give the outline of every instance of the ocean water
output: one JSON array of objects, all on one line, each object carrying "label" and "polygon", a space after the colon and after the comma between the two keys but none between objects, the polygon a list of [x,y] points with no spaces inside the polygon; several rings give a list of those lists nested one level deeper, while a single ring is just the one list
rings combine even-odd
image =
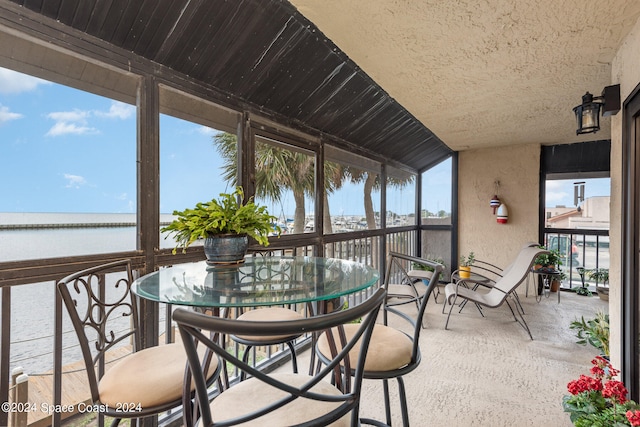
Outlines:
[{"label": "ocean water", "polygon": [[[33,213],[0,213],[0,262],[104,253],[113,252],[135,250],[136,244],[136,229],[134,225],[125,226],[129,224],[135,224],[136,214]],[[160,242],[160,248],[169,248],[174,246],[174,240],[161,235]],[[161,223],[168,223],[174,218],[171,214],[161,214]],[[83,228],[63,228],[70,224],[83,224]],[[92,224],[98,225],[107,224],[119,224],[111,227],[99,226],[92,227]],[[41,225],[50,225],[50,228],[27,228]],[[18,228],[6,229],[7,226]]]},{"label": "ocean water", "polygon": [[[134,250],[136,245],[136,227],[126,224],[135,224],[136,214],[0,213],[0,262],[103,253]],[[53,350],[55,283],[52,281],[12,287],[11,308],[11,369],[22,366],[27,374],[36,375],[52,370],[53,366]],[[68,364],[81,359],[80,349],[76,345],[75,334],[71,330],[71,325],[64,311],[63,364]],[[161,248],[167,248],[175,246],[172,238],[166,239],[161,235]],[[68,224],[83,224],[83,228],[55,228],[53,227]],[[168,223],[173,218],[170,214],[161,216],[161,222]],[[27,228],[48,223],[52,228]],[[119,224],[111,227],[93,226],[100,224]],[[127,327],[126,323],[121,325],[113,325],[117,329]],[[18,228],[7,229],[8,225]]]}]

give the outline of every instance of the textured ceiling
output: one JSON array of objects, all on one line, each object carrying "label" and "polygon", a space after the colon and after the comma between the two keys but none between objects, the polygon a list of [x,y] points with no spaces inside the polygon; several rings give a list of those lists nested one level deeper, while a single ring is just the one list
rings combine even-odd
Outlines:
[{"label": "textured ceiling", "polygon": [[603,120],[603,129],[596,134],[576,137],[573,109],[587,90],[598,95],[604,86],[617,83],[611,75],[611,62],[621,41],[640,16],[640,0],[565,0],[511,1],[376,0],[365,2],[337,0],[291,0],[292,4],[342,50],[388,93],[454,150],[525,143],[555,144],[609,138],[608,119]]}]

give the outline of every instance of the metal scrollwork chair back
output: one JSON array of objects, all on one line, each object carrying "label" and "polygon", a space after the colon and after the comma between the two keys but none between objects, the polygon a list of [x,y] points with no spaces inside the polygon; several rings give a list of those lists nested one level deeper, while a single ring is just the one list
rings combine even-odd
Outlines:
[{"label": "metal scrollwork chair back", "polygon": [[[173,343],[144,349],[140,349],[139,320],[136,299],[131,290],[132,272],[129,260],[122,260],[86,269],[68,276],[58,282],[57,287],[68,312],[80,346],[88,377],[92,403],[102,410],[100,424],[104,415],[115,418],[111,426],[117,426],[122,418],[136,419],[154,415],[182,405],[187,358],[182,343]],[[217,360],[213,360],[207,374],[208,381],[215,378],[219,372]]]},{"label": "metal scrollwork chair back", "polygon": [[[176,309],[172,317],[177,323],[186,349],[196,385],[196,392],[202,415],[198,425],[202,427],[229,426],[246,423],[253,425],[276,426],[308,426],[315,425],[358,426],[359,408],[363,367],[372,330],[378,311],[385,298],[385,291],[380,289],[361,304],[349,309],[297,320],[263,321],[242,321],[208,316],[183,309]],[[314,375],[290,373],[266,373],[244,362],[241,355],[232,354],[217,341],[209,339],[211,332],[230,335],[241,335],[250,334],[255,336],[294,335],[323,331],[331,336],[330,341],[344,344],[342,351],[336,352],[326,366]],[[209,395],[202,371],[200,360],[196,353],[197,346],[203,345],[213,350],[226,364],[232,364],[248,374],[249,378],[232,386],[209,401]],[[338,388],[335,384],[344,384],[339,367],[349,355],[355,355],[354,378],[348,390]],[[357,319],[363,319],[357,326],[357,334],[345,343],[344,336],[333,337],[333,331],[341,329],[342,325]],[[337,375],[332,383],[326,380],[332,375]]]}]

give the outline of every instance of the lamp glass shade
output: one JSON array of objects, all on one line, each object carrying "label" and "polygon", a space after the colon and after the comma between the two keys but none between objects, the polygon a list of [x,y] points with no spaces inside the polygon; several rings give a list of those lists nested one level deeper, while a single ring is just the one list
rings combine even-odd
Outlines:
[{"label": "lamp glass shade", "polygon": [[594,133],[600,130],[599,120],[602,103],[598,102],[594,102],[592,100],[586,100],[583,96],[583,103],[573,109],[576,116],[577,124],[577,128],[576,133],[577,135],[589,133]]}]

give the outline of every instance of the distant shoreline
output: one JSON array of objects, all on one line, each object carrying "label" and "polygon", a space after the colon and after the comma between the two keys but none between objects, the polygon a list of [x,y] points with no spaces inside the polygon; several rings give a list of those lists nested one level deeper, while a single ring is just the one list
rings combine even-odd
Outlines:
[{"label": "distant shoreline", "polygon": [[[97,223],[91,222],[89,223],[60,223],[38,224],[0,224],[0,230],[15,230],[38,229],[47,229],[70,228],[105,228],[128,227],[136,227],[136,222],[109,222]],[[171,222],[161,222],[159,226],[166,226]]]}]

